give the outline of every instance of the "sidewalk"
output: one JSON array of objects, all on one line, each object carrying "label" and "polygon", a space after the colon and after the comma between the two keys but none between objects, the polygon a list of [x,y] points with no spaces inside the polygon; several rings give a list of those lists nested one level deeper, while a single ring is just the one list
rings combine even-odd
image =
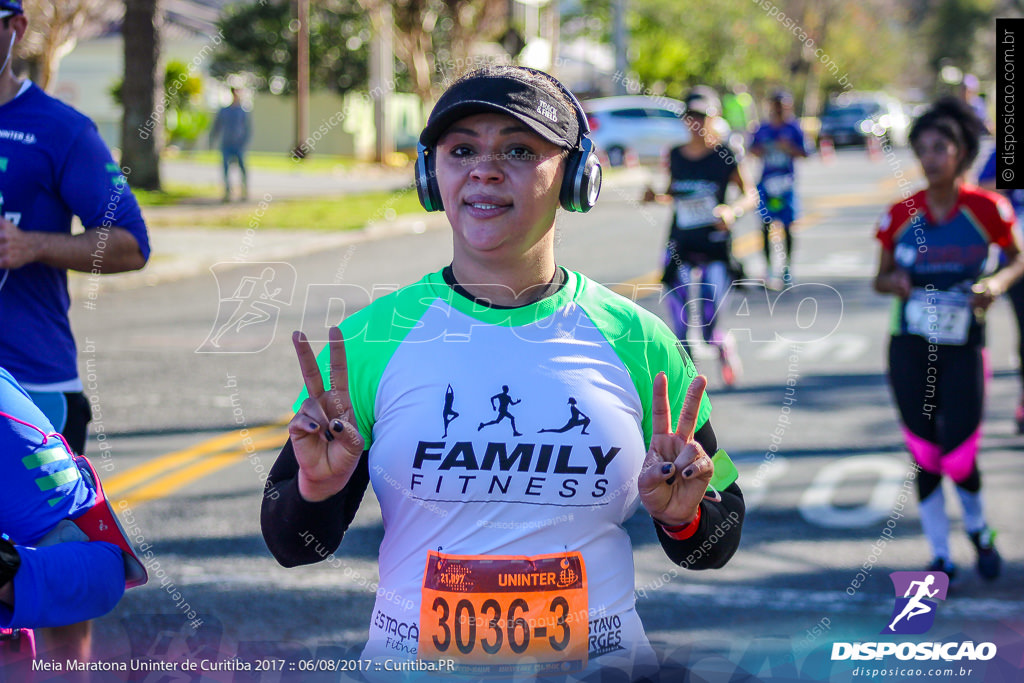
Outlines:
[{"label": "sidewalk", "polygon": [[[314,172],[303,168],[300,162],[295,162],[295,169],[289,172],[256,168],[248,168],[249,195],[252,200],[267,195],[277,198],[294,198],[306,196],[325,196],[381,190],[395,190],[410,185],[413,180],[413,167],[393,168],[367,163],[346,170],[340,166],[328,173]],[[163,182],[187,185],[209,185],[223,190],[223,172],[220,164],[198,163],[186,159],[179,158],[161,160],[161,174]],[[233,168],[231,172],[232,183],[238,183],[238,168]]]}]

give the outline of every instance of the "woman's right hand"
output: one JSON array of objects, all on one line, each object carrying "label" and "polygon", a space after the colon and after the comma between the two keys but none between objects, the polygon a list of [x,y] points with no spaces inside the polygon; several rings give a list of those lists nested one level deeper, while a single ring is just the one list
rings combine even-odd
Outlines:
[{"label": "woman's right hand", "polygon": [[904,270],[898,268],[889,273],[888,277],[889,281],[889,289],[892,293],[905,300],[910,298],[912,287],[912,283],[910,275]]},{"label": "woman's right hand", "polygon": [[325,391],[322,377],[316,358],[305,335],[297,331],[293,333],[293,340],[304,382],[309,395],[288,425],[289,435],[299,467],[298,488],[303,498],[311,502],[319,502],[337,493],[347,484],[363,452],[364,440],[357,430],[348,387],[347,366],[343,335],[336,326],[329,331],[330,389]]}]

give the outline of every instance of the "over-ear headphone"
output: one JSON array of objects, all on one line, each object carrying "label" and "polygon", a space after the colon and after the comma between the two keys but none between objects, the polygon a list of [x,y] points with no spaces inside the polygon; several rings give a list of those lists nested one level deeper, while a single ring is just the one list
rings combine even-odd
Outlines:
[{"label": "over-ear headphone", "polygon": [[[559,81],[545,72],[525,67],[519,67],[549,79],[572,103],[578,122],[579,137],[576,147],[570,151],[565,161],[565,168],[559,195],[560,204],[567,211],[585,213],[595,206],[600,192],[602,176],[601,166],[592,141],[589,137],[590,129],[586,114],[577,98]],[[415,183],[421,205],[428,211],[443,211],[443,203],[439,186],[436,179],[435,148],[429,148],[418,142],[415,170]]]}]

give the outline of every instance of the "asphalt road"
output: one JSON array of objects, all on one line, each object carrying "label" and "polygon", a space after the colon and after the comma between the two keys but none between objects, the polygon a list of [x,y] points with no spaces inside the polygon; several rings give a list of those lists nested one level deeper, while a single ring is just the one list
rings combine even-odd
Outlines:
[{"label": "asphalt road", "polygon": [[[71,315],[80,346],[81,368],[97,416],[90,448],[130,530],[154,553],[150,584],[128,592],[116,610],[96,624],[96,643],[107,657],[256,660],[264,656],[302,659],[356,656],[366,636],[374,596],[377,548],[383,534],[377,502],[368,494],[334,564],[291,569],[279,567],[262,544],[258,517],[262,479],[284,438],[281,425],[302,383],[290,343],[290,330],[301,328],[314,338],[370,298],[448,263],[451,239],[445,231],[427,228],[279,262],[228,268],[155,286],[105,292],[88,306],[76,301]],[[698,344],[693,355],[708,376],[718,439],[738,463],[749,510],[741,549],[724,570],[675,574],[642,511],[627,525],[634,543],[638,608],[652,642],[681,680],[858,680],[853,667],[874,662],[829,661],[834,641],[876,641],[893,607],[892,571],[922,569],[930,559],[907,480],[909,470],[884,373],[889,301],[870,291],[876,256],[872,225],[886,205],[900,196],[900,179],[917,173],[909,153],[870,162],[862,151],[847,151],[829,165],[811,159],[800,169],[804,210],[794,270],[797,286],[782,295],[755,285],[732,294],[719,323],[733,330],[746,368],[736,389],[724,389],[715,357]],[[989,315],[991,368],[981,464],[988,512],[1006,562],[1003,578],[985,585],[971,572],[972,555],[951,488],[946,499],[953,513],[953,551],[966,579],[940,607],[932,631],[907,640],[996,642],[1000,653],[992,661],[967,663],[973,671],[944,680],[1019,681],[1024,623],[1024,521],[1019,514],[1024,438],[1015,435],[1011,418],[1019,389],[1010,306],[1000,301]],[[562,264],[634,295],[643,305],[665,316],[656,285],[669,209],[636,202],[641,187],[621,184],[606,191],[593,213],[559,218],[557,254]],[[738,226],[737,248],[754,278],[763,276],[759,231],[749,216]],[[277,680],[283,672],[205,673],[205,680]],[[252,287],[267,287],[263,309],[240,308]],[[198,680],[180,673],[139,673],[138,681]],[[894,511],[903,491],[910,493],[903,516]],[[878,677],[883,680],[919,680],[912,674]],[[310,674],[286,674],[287,680],[313,680]],[[911,667],[940,668],[935,662],[910,662]]]}]

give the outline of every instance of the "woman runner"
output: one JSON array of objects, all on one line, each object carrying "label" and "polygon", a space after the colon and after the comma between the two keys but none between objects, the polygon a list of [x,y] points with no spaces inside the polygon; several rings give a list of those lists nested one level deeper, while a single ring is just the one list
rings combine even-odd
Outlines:
[{"label": "woman runner", "polygon": [[[363,658],[405,661],[423,669],[454,658],[457,673],[600,676],[603,669],[618,669],[635,678],[656,671],[657,661],[635,610],[632,550],[623,524],[641,504],[652,515],[659,540],[672,560],[692,569],[721,567],[737,549],[745,506],[731,464],[718,447],[704,394],[705,381],[658,318],[554,261],[554,229],[557,207],[586,212],[596,201],[600,178],[584,115],[572,94],[544,72],[502,65],[473,71],[452,84],[435,106],[420,139],[417,181],[425,208],[445,211],[453,230],[452,263],[345,319],[317,360],[301,332],[293,336],[307,392],[297,404],[287,441],[270,475],[262,509],[262,532],[274,556],[287,567],[319,561],[338,547],[370,482],[380,502],[385,532],[379,555],[380,581]],[[589,418],[566,425],[567,403]]]},{"label": "woman runner", "polygon": [[[978,154],[981,123],[968,107],[954,98],[941,98],[913,124],[909,139],[928,183],[925,189],[890,208],[876,230],[881,249],[875,290],[895,295],[889,356],[889,379],[902,422],[907,447],[920,470],[916,478],[923,526],[934,558],[928,569],[956,576],[948,544],[949,522],[945,509],[941,480],[944,475],[953,480],[963,508],[965,528],[977,553],[977,571],[989,581],[999,576],[1001,561],[983,510],[978,457],[985,385],[984,312],[1024,271],[1018,238],[1013,231],[1014,214],[1006,198],[966,184],[962,177]],[[1008,260],[1007,268],[984,278],[991,243],[1000,246]]]}]

